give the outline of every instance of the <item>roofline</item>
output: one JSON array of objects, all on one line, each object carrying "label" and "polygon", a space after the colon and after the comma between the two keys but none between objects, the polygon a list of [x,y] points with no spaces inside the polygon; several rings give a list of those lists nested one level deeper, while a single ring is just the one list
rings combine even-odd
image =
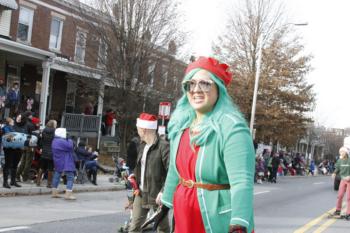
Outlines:
[{"label": "roofline", "polygon": [[6,39],[2,38],[0,38],[0,50],[1,50],[21,55],[33,58],[40,60],[45,60],[49,58],[53,58],[56,57],[55,53],[50,52],[27,45],[21,43]]}]

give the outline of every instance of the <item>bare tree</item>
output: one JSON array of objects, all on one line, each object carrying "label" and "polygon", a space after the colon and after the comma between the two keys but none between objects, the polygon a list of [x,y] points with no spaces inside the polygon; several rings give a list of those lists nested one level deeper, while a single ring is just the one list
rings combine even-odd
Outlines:
[{"label": "bare tree", "polygon": [[[168,90],[158,90],[155,86],[156,78],[163,78],[164,74],[171,78],[175,78],[179,70],[177,66],[176,53],[178,49],[184,42],[185,35],[178,28],[179,16],[176,3],[170,0],[90,0],[90,7],[81,4],[80,13],[85,17],[89,15],[90,19],[83,22],[88,29],[90,34],[94,35],[99,41],[99,47],[90,56],[95,56],[100,67],[108,72],[104,81],[110,83],[118,88],[118,92],[114,95],[118,100],[118,111],[123,115],[123,119],[128,119],[124,123],[123,135],[126,142],[126,132],[130,131],[130,119],[135,119],[136,114],[144,110],[142,102],[147,103],[151,100],[157,104],[161,101],[171,100],[176,98],[175,93]],[[171,79],[167,83],[173,83]],[[173,85],[179,85],[175,81]]]},{"label": "bare tree", "polygon": [[255,127],[257,140],[278,143],[292,146],[300,136],[304,134],[307,126],[312,120],[305,114],[313,109],[314,97],[312,86],[306,82],[305,76],[311,69],[310,63],[312,56],[305,53],[299,38],[292,33],[291,23],[286,23],[284,17],[284,7],[273,0],[246,0],[244,5],[231,17],[225,34],[219,38],[219,42],[213,46],[216,54],[233,66],[234,79],[230,92],[245,116],[249,119],[251,109],[259,46],[262,48],[262,60],[256,111]]}]

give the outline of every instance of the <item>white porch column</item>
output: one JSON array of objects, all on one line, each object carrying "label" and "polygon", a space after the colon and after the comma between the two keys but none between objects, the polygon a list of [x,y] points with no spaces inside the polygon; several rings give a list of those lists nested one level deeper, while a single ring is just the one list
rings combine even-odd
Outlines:
[{"label": "white porch column", "polygon": [[[102,120],[103,110],[104,98],[104,94],[105,84],[102,78],[99,84],[98,94],[98,98],[97,115],[100,115],[100,119]],[[97,148],[98,149],[100,148],[101,134],[101,125],[100,123],[98,135]]]},{"label": "white porch column", "polygon": [[50,72],[50,68],[51,62],[47,60],[45,61],[43,61],[42,66],[43,70],[42,77],[41,89],[40,102],[39,113],[41,122],[41,126],[42,128],[45,126],[47,105],[47,99],[49,86]]},{"label": "white porch column", "polygon": [[102,116],[103,112],[104,97],[104,93],[105,85],[102,79],[99,85],[98,94],[97,111],[97,115],[101,114]]}]

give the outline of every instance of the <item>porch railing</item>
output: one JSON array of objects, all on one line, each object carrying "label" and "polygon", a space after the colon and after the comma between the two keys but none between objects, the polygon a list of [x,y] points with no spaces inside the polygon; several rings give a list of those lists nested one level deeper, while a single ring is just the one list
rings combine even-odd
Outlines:
[{"label": "porch railing", "polygon": [[94,137],[98,138],[98,143],[99,145],[100,137],[100,131],[102,116],[100,115],[89,115],[81,114],[63,113],[61,123],[61,127],[66,128],[68,133],[73,136],[78,137],[78,141],[81,137],[86,138],[94,138]]}]

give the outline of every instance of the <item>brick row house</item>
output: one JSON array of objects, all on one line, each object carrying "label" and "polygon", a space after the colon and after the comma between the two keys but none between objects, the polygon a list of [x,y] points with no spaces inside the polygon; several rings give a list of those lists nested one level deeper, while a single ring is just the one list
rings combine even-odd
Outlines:
[{"label": "brick row house", "polygon": [[[49,118],[60,120],[62,112],[83,113],[85,105],[89,102],[94,104],[96,114],[102,114],[107,108],[118,108],[118,88],[105,78],[108,74],[101,64],[96,54],[104,53],[106,49],[99,39],[92,35],[84,25],[84,21],[88,20],[93,21],[93,17],[82,17],[77,6],[76,1],[58,0],[0,0],[0,78],[4,80],[7,88],[11,87],[14,82],[19,83],[22,100],[22,109],[25,108],[26,98],[34,98],[34,106],[33,110],[43,122]],[[170,101],[174,103],[181,90],[180,81],[186,64],[174,57],[173,53],[168,53],[168,49],[161,48],[155,54],[159,53],[168,54],[159,61],[150,65],[149,69],[151,77],[142,97],[143,101],[137,107],[139,111],[148,109],[147,104],[153,104],[153,109],[158,103],[154,101]],[[168,71],[171,65],[172,71]],[[148,102],[152,98],[152,103]]]}]

